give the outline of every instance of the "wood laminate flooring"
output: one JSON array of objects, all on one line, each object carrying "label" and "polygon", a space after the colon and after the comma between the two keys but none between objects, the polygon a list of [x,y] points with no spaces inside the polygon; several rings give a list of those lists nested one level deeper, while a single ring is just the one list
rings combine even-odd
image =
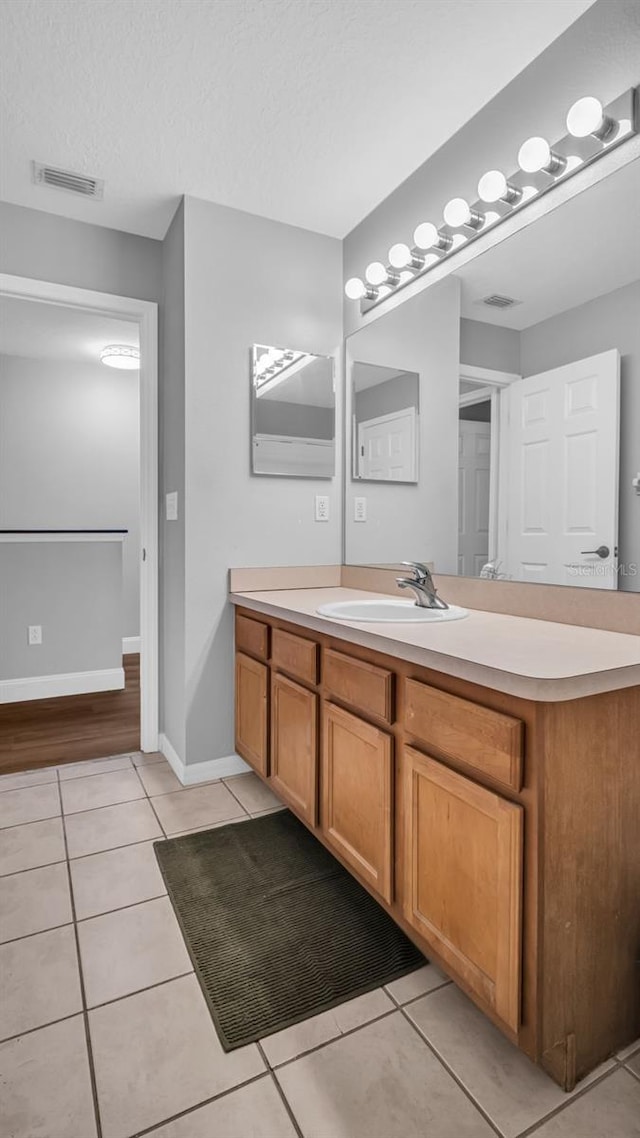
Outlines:
[{"label": "wood laminate flooring", "polygon": [[124,690],[22,702],[0,706],[0,774],[136,751],[140,749],[140,654],[131,654],[123,657],[125,686]]}]

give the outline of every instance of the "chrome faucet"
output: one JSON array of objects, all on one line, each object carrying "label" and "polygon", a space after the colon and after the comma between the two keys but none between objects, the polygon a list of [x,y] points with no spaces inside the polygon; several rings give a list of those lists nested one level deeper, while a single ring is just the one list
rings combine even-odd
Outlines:
[{"label": "chrome faucet", "polygon": [[413,570],[414,577],[396,577],[396,582],[400,588],[407,588],[412,590],[415,596],[415,604],[419,607],[437,609],[448,609],[448,604],[438,597],[436,588],[430,571],[424,564],[411,562],[401,562],[405,566]]}]

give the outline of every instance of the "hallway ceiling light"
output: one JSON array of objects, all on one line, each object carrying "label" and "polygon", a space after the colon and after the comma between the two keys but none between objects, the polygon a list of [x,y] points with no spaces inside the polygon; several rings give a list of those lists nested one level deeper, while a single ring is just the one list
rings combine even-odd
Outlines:
[{"label": "hallway ceiling light", "polygon": [[[510,177],[496,169],[489,169],[478,181],[478,201],[471,203],[461,197],[450,198],[443,210],[444,224],[438,227],[431,222],[420,222],[413,231],[413,248],[403,242],[394,243],[388,251],[388,265],[373,260],[366,268],[364,281],[359,277],[350,277],[345,284],[345,293],[348,299],[360,302],[362,312],[456,253],[456,249],[467,245],[491,227],[498,225],[517,208],[522,209],[532,200],[550,191],[558,182],[566,179],[636,133],[634,114],[636,89],[631,88],[604,106],[593,96],[582,97],[572,105],[566,117],[567,134],[552,145],[542,136],[531,136],[521,146],[518,153],[518,168]],[[485,203],[495,207],[485,210]]]},{"label": "hallway ceiling light", "polygon": [[139,370],[140,364],[140,352],[138,348],[127,345],[121,345],[113,344],[105,347],[100,353],[100,359],[103,364],[110,367],[122,370]]}]

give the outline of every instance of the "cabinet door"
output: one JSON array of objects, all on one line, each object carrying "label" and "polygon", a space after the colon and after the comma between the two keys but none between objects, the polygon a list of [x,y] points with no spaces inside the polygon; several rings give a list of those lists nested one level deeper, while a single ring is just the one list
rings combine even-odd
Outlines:
[{"label": "cabinet door", "polygon": [[519,1027],[520,1001],[523,809],[411,748],[405,747],[403,757],[405,825],[404,904],[406,920],[427,939],[457,974],[513,1032]]},{"label": "cabinet door", "polygon": [[241,756],[255,768],[257,772],[266,777],[268,770],[268,670],[265,665],[241,653],[236,653],[236,682],[235,725],[236,749]]},{"label": "cabinet door", "polygon": [[391,736],[338,707],[327,702],[323,715],[322,790],[322,830],[328,842],[356,872],[388,902],[393,899],[392,856],[393,830],[392,812],[393,794],[393,753]]},{"label": "cabinet door", "polygon": [[271,721],[271,779],[274,791],[286,801],[308,823],[315,826],[317,818],[317,695],[276,672],[272,677]]}]

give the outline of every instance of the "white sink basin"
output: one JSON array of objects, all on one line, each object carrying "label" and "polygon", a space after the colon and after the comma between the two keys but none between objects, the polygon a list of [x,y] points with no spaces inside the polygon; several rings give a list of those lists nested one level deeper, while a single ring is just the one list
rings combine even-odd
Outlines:
[{"label": "white sink basin", "polygon": [[323,604],[317,610],[318,614],[335,619],[364,623],[439,623],[465,618],[468,614],[468,610],[455,606],[444,609],[432,609],[419,607],[412,601],[390,599],[386,600],[354,600]]}]

